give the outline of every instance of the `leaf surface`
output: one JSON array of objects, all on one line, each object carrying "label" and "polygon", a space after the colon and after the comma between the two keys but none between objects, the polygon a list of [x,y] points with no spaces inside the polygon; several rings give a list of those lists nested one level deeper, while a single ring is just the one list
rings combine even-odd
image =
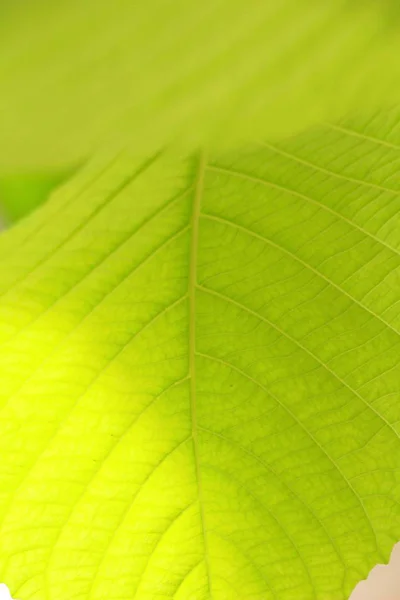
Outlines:
[{"label": "leaf surface", "polygon": [[52,600],[155,599],[195,600],[344,599],[377,561],[387,561],[392,545],[400,538],[399,481],[399,303],[400,243],[399,136],[395,111],[368,120],[324,127],[273,146],[260,142],[235,153],[183,157],[169,150],[143,160],[130,154],[99,154],[42,208],[0,238],[0,407],[0,575],[16,598]]}]

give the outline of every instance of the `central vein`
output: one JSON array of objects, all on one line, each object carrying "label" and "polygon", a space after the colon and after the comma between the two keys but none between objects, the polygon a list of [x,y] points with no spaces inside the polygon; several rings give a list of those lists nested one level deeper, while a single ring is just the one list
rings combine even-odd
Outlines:
[{"label": "central vein", "polygon": [[200,212],[201,201],[203,190],[206,161],[205,153],[201,153],[199,160],[198,170],[192,210],[192,231],[190,253],[189,282],[188,290],[189,302],[189,365],[190,387],[192,432],[193,448],[196,472],[201,523],[204,542],[205,561],[207,570],[209,591],[211,598],[211,583],[207,534],[205,523],[204,504],[203,498],[202,483],[199,455],[198,432],[196,397],[196,361],[195,357],[196,347],[196,302],[197,266]]}]

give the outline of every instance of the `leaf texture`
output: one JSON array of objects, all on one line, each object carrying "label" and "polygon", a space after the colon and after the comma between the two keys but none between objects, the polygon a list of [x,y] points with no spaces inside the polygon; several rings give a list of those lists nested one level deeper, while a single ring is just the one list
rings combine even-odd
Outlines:
[{"label": "leaf texture", "polygon": [[400,538],[399,479],[399,341],[400,193],[397,175],[400,142],[395,111],[362,121],[328,125],[273,146],[260,141],[239,152],[183,157],[171,149],[144,160],[131,154],[99,154],[42,208],[0,238],[0,405],[0,575],[17,598],[46,600],[162,599],[191,600],[344,599],[377,561],[386,561],[394,542]]}]

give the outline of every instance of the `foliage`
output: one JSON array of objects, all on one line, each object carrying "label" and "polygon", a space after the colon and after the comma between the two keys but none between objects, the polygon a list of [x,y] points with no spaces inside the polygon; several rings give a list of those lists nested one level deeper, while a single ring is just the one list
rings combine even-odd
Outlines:
[{"label": "foliage", "polygon": [[[90,155],[90,159],[37,210],[0,236],[0,576],[18,599],[255,600],[343,600],[378,560],[386,562],[393,544],[400,538],[399,422],[400,185],[397,175],[400,157],[399,108],[369,112],[365,91],[377,87],[370,77],[394,41],[388,24],[376,21],[390,7],[332,2],[231,3],[104,3],[78,2],[48,4],[42,0],[33,9],[3,2],[0,80],[5,92],[0,99],[1,163],[5,169],[49,168],[47,177]],[[385,86],[397,65],[390,59],[372,101],[384,104],[397,93],[393,82],[386,96]],[[339,119],[346,105],[354,116]],[[33,89],[28,103],[23,90]],[[323,117],[330,121],[307,127]]]}]

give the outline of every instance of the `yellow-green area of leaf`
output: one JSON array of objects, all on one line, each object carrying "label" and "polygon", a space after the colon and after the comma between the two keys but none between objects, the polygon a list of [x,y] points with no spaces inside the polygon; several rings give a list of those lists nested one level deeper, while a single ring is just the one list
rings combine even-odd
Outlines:
[{"label": "yellow-green area of leaf", "polygon": [[346,600],[355,584],[378,562],[387,561],[392,546],[400,537],[400,406],[399,371],[400,233],[399,147],[396,112],[319,129],[278,144],[254,143],[239,152],[182,157],[172,151],[141,159],[130,154],[99,154],[40,209],[0,237],[0,577],[19,600],[168,600]]},{"label": "yellow-green area of leaf", "polygon": [[225,146],[260,135],[265,139],[276,139],[300,130],[319,120],[336,118],[354,110],[361,111],[399,99],[399,20],[392,1],[324,0],[204,0],[200,3],[189,0],[150,0],[145,2],[92,0],[71,0],[23,2],[3,0],[0,11],[0,168],[31,170],[65,167],[87,158],[96,148],[111,141],[117,144],[129,143],[145,152],[153,152],[174,140],[190,150],[199,145]]}]

